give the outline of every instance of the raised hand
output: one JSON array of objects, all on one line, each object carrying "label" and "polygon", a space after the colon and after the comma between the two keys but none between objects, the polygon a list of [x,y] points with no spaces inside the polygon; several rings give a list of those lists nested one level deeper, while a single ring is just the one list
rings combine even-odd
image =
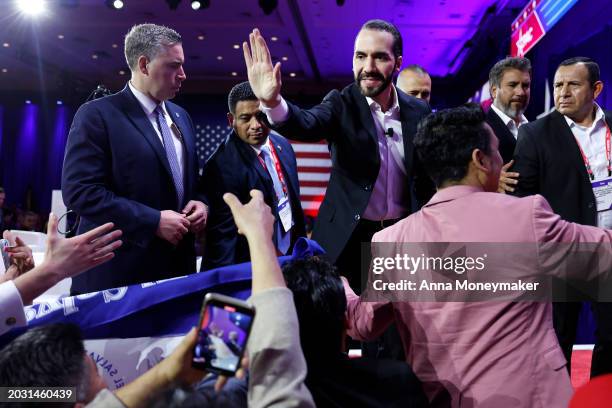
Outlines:
[{"label": "raised hand", "polygon": [[58,219],[54,214],[50,214],[47,235],[47,247],[43,264],[49,269],[55,271],[61,279],[74,276],[93,267],[108,261],[114,257],[114,251],[121,246],[122,242],[119,238],[122,234],[121,230],[114,230],[114,223],[107,223],[80,235],[67,239],[60,236],[57,231]]},{"label": "raised hand", "polygon": [[243,49],[249,82],[253,91],[260,101],[267,107],[271,108],[277,106],[281,100],[280,94],[282,82],[281,83],[280,61],[273,66],[270,53],[266,43],[257,27],[249,36],[250,49],[248,43],[243,41]]},{"label": "raised hand", "polygon": [[223,199],[230,209],[237,227],[239,233],[244,235],[249,239],[251,238],[256,239],[271,240],[273,232],[274,218],[270,208],[264,201],[262,192],[258,190],[251,190],[250,194],[252,198],[247,204],[241,204],[238,198],[231,193],[225,193]]}]

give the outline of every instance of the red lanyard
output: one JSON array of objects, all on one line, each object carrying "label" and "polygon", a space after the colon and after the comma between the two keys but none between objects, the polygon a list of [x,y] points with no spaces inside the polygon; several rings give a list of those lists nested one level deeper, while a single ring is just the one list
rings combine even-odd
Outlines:
[{"label": "red lanyard", "polygon": [[[270,142],[269,146],[273,162],[274,162],[275,168],[279,178],[284,194],[287,195],[287,190],[286,185],[283,174],[280,164],[280,160],[279,160],[274,147]],[[262,158],[260,153],[258,156],[260,162],[266,171],[272,176],[268,170],[264,160]]]},{"label": "red lanyard", "polygon": [[[606,156],[608,173],[608,177],[612,176],[611,147],[611,132],[609,126],[606,125],[606,136],[605,140]],[[578,139],[574,136],[579,149],[583,159],[587,172],[591,180],[595,180],[594,174],[591,167],[588,159],[581,147]]]}]

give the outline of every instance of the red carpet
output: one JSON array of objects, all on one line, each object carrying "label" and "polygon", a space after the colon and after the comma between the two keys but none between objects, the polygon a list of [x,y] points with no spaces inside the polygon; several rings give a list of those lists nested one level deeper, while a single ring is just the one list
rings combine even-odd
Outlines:
[{"label": "red carpet", "polygon": [[[572,355],[572,361],[571,378],[572,386],[576,389],[582,385],[586,384],[589,380],[590,374],[590,368],[592,352],[592,345],[588,346],[575,346]],[[355,349],[351,349],[349,352],[349,358],[357,358],[361,357],[361,350]]]},{"label": "red carpet", "polygon": [[571,381],[574,388],[575,389],[589,381],[590,373],[590,368],[592,352],[592,349],[588,349],[584,350],[575,348],[572,353],[571,372]]}]

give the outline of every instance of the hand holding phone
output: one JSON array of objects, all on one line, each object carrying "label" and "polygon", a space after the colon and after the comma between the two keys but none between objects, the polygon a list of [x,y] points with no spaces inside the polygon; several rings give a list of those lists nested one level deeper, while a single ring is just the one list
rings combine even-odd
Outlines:
[{"label": "hand holding phone", "polygon": [[215,293],[209,293],[205,297],[198,327],[198,338],[194,348],[192,366],[227,376],[233,376],[239,368],[246,346],[255,314],[254,307],[243,301]]},{"label": "hand holding phone", "polygon": [[34,268],[34,261],[32,251],[19,236],[15,236],[9,231],[4,231],[3,235],[3,239],[0,239],[0,251],[2,255],[4,269],[6,274],[4,279],[14,279],[18,276],[23,274]]}]

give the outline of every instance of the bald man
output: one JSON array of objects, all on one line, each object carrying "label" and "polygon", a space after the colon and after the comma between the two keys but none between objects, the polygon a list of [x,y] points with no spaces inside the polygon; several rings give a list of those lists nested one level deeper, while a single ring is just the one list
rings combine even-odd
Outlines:
[{"label": "bald man", "polygon": [[414,97],[425,100],[429,103],[431,94],[431,79],[427,71],[419,65],[413,64],[403,69],[398,76],[396,86],[405,93]]}]

